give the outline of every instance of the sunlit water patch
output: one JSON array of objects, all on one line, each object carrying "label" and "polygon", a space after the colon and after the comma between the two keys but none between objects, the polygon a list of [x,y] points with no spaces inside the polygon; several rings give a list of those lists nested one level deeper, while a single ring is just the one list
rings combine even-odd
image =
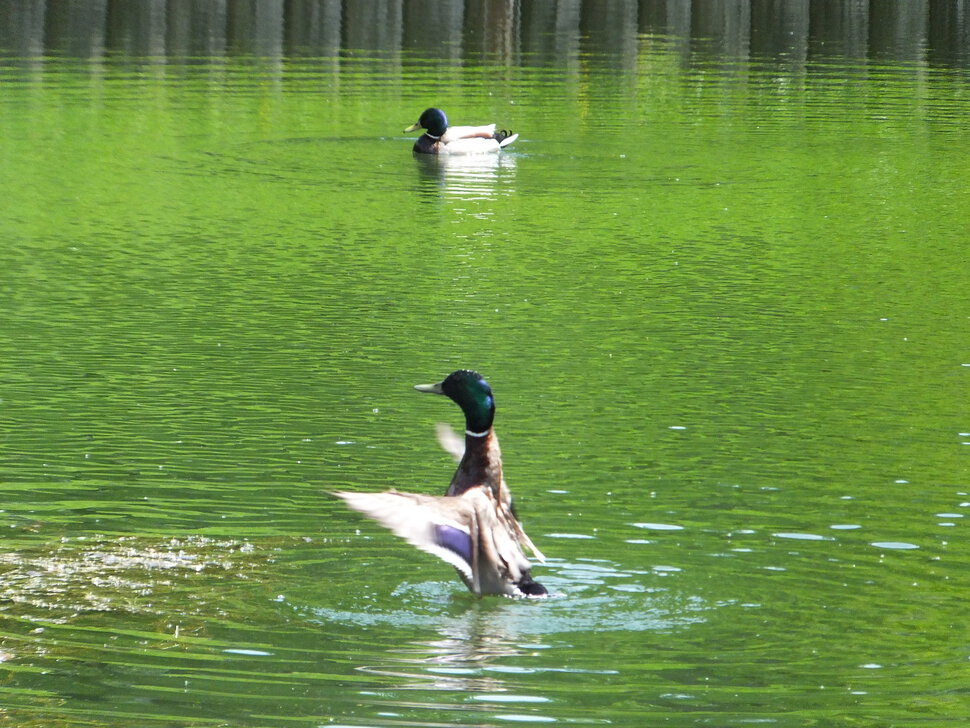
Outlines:
[{"label": "sunlit water patch", "polygon": [[159,540],[133,536],[110,537],[96,536],[64,537],[53,546],[36,542],[0,554],[0,599],[12,604],[25,605],[45,610],[45,619],[69,619],[86,612],[125,612],[163,615],[180,614],[187,616],[201,613],[215,615],[226,612],[215,599],[194,588],[196,583],[237,582],[256,577],[271,556],[257,550],[251,542],[192,536]]}]

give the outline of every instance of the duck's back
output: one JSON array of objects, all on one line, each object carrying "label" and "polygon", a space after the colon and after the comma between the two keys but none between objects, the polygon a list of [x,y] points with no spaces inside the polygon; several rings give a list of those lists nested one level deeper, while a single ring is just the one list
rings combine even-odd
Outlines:
[{"label": "duck's back", "polygon": [[448,127],[440,140],[445,143],[451,143],[459,139],[474,138],[494,138],[496,125],[492,124],[477,126],[454,126]]}]

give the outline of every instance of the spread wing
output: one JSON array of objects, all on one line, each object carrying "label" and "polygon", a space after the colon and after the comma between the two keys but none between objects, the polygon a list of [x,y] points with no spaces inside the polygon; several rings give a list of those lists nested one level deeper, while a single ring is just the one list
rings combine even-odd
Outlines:
[{"label": "spread wing", "polygon": [[450,425],[443,423],[436,424],[436,432],[439,443],[444,450],[452,456],[455,460],[460,462],[464,453],[464,440]]},{"label": "spread wing", "polygon": [[473,579],[474,549],[475,540],[472,534],[474,523],[474,510],[459,498],[444,498],[397,492],[393,490],[381,493],[367,493],[335,492],[350,507],[375,520],[409,543],[426,552],[435,555],[453,566],[469,580]]}]

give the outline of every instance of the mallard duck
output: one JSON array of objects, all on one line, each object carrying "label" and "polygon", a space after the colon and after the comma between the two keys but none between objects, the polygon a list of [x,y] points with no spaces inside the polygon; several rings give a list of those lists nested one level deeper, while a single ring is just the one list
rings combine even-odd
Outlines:
[{"label": "mallard duck", "polygon": [[417,139],[413,147],[413,152],[431,154],[476,154],[496,152],[509,145],[517,139],[519,135],[505,130],[496,131],[496,124],[477,126],[459,126],[449,127],[447,117],[441,109],[432,107],[425,110],[416,123],[404,130],[406,133],[425,128],[425,133]]},{"label": "mallard duck", "polygon": [[492,390],[479,373],[459,369],[437,384],[415,386],[420,391],[445,395],[457,403],[465,414],[465,433],[463,446],[458,435],[447,426],[438,426],[439,442],[460,461],[444,497],[389,491],[375,494],[336,492],[350,507],[377,521],[418,548],[439,557],[453,566],[473,595],[547,596],[547,590],[531,578],[531,566],[523,551],[524,545],[541,561],[546,560],[525,533],[513,510],[511,495],[503,476],[500,450],[493,426],[495,407]]}]

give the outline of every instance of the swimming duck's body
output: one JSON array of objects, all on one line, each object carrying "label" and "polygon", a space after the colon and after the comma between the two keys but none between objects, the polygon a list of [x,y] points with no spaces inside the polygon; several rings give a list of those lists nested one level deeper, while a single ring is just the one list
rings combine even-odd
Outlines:
[{"label": "swimming duck's body", "polygon": [[496,131],[496,124],[477,126],[449,126],[447,118],[442,110],[432,107],[423,112],[418,122],[405,129],[405,133],[424,128],[425,133],[414,142],[413,151],[417,153],[432,154],[484,154],[497,152],[517,139],[519,135],[503,130]]},{"label": "swimming duck's body", "polygon": [[547,590],[531,578],[531,566],[523,551],[523,546],[529,548],[541,562],[544,558],[525,533],[513,512],[511,495],[503,476],[500,450],[492,424],[495,409],[491,389],[478,373],[460,369],[438,384],[417,386],[420,391],[444,394],[459,404],[466,416],[464,447],[455,433],[445,426],[438,426],[439,442],[460,461],[445,496],[431,496],[390,491],[377,494],[337,492],[349,506],[376,520],[413,545],[444,560],[454,566],[467,587],[476,595],[546,596]]}]

